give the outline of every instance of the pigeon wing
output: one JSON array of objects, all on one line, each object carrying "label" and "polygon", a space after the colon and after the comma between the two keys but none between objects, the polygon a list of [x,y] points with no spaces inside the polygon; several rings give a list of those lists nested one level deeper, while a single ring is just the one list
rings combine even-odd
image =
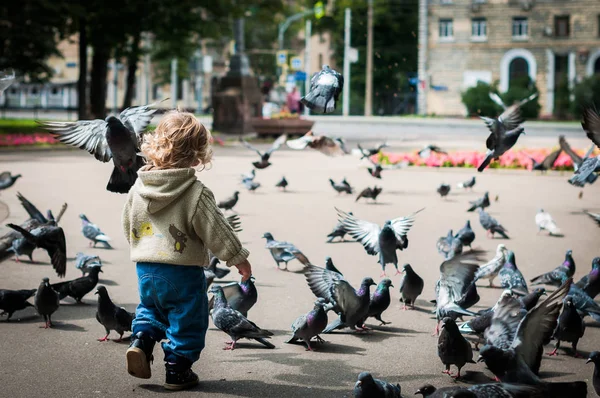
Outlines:
[{"label": "pigeon wing", "polygon": [[46,129],[56,138],[61,142],[85,150],[94,156],[98,161],[107,162],[112,158],[112,153],[108,145],[106,138],[108,124],[103,120],[97,119],[95,120],[90,120],[71,122],[56,122],[50,121],[42,122],[38,122],[42,127]]},{"label": "pigeon wing", "polygon": [[479,267],[475,262],[479,261],[478,252],[470,252],[453,257],[440,265],[440,275],[438,295],[438,306],[457,301],[462,297],[467,288],[474,280],[475,274]]},{"label": "pigeon wing", "polygon": [[240,143],[241,141],[242,145],[249,149],[255,151],[261,158],[263,155],[260,151],[245,140],[241,138],[240,139]]},{"label": "pigeon wing", "polygon": [[552,169],[562,150],[563,149],[559,149],[549,154],[542,162],[542,163],[546,169]]},{"label": "pigeon wing", "polygon": [[66,255],[66,240],[64,232],[61,227],[51,227],[45,235],[43,240],[44,244],[43,246],[47,251],[54,269],[59,277],[64,277],[66,273],[66,264],[67,260]]},{"label": "pigeon wing", "polygon": [[559,136],[559,143],[561,148],[571,159],[575,167],[577,167],[581,164],[582,160],[582,158],[574,151],[572,149],[568,143],[563,135]]},{"label": "pigeon wing", "polygon": [[357,295],[355,289],[344,279],[335,281],[331,289],[331,294],[336,303],[339,308],[339,312],[344,314],[349,312],[351,313],[355,311],[361,306],[361,302],[359,297]]},{"label": "pigeon wing", "polygon": [[123,329],[127,331],[131,331],[132,329],[132,322],[135,316],[134,314],[129,312],[122,307],[116,307],[115,305],[115,318],[118,324],[123,327]]},{"label": "pigeon wing", "polygon": [[583,117],[582,126],[588,138],[600,149],[600,117],[596,110],[589,108],[584,111]]},{"label": "pigeon wing", "polygon": [[47,223],[48,219],[30,202],[19,192],[17,192],[17,197],[24,208],[27,212],[31,218],[36,220],[43,224]]},{"label": "pigeon wing", "polygon": [[302,150],[306,148],[309,144],[313,142],[313,137],[311,136],[304,136],[297,139],[292,140],[288,140],[286,141],[286,145],[290,148],[296,150]]},{"label": "pigeon wing", "polygon": [[158,102],[151,104],[127,108],[120,113],[119,118],[125,126],[137,136],[138,142],[140,141],[139,139],[150,123],[156,110],[156,106],[160,103]]},{"label": "pigeon wing", "polygon": [[277,138],[273,143],[271,148],[266,152],[269,154],[279,149],[287,140],[287,134],[283,134]]},{"label": "pigeon wing", "polygon": [[344,279],[342,275],[336,272],[330,271],[324,268],[312,265],[308,265],[304,271],[305,277],[311,290],[316,297],[325,299],[330,303],[336,303],[331,293],[332,288],[335,282]]},{"label": "pigeon wing", "polygon": [[368,254],[373,255],[379,253],[379,236],[381,229],[377,224],[362,220],[359,219],[347,213],[336,208],[340,222],[352,237],[363,245]]},{"label": "pigeon wing", "polygon": [[521,303],[516,299],[509,295],[500,299],[493,313],[491,324],[485,333],[486,343],[503,349],[508,349],[512,343],[519,325],[526,313],[526,310],[522,308]]},{"label": "pigeon wing", "polygon": [[507,132],[508,131],[513,130],[517,128],[524,121],[520,110],[520,105],[516,104],[508,107],[504,111],[498,118],[498,122],[504,125]]},{"label": "pigeon wing", "polygon": [[406,235],[414,223],[416,215],[425,209],[423,208],[409,215],[410,216],[396,218],[391,221],[391,225],[396,235],[396,238],[400,241],[401,237]]}]

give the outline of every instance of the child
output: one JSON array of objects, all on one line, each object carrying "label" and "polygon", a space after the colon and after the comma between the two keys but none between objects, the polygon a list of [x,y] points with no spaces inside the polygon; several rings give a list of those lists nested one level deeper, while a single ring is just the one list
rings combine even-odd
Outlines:
[{"label": "child", "polygon": [[213,193],[196,178],[194,166],[203,168],[212,160],[211,134],[192,114],[173,111],[164,116],[153,134],[147,134],[141,149],[148,162],[138,173],[139,178],[130,191],[123,212],[123,228],[131,248],[131,260],[136,262],[140,300],[133,323],[132,340],[126,355],[128,373],[134,376],[147,379],[151,377],[150,363],[155,342],[168,338],[162,345],[165,356],[166,376],[165,389],[180,390],[192,387],[198,383],[198,377],[190,368],[198,360],[205,343],[205,337],[208,326],[208,304],[203,266],[209,263],[209,250],[218,258],[238,268],[243,280],[247,280],[251,274],[251,266],[247,259],[249,252],[243,248],[236,235],[216,205]]}]

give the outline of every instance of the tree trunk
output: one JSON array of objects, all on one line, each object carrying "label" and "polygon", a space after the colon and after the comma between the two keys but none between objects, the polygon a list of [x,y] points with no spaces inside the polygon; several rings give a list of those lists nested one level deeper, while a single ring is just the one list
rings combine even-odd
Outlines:
[{"label": "tree trunk", "polygon": [[108,63],[110,56],[110,51],[104,43],[99,45],[95,45],[93,49],[91,77],[90,92],[90,104],[92,116],[99,119],[104,119],[106,114],[107,81]]},{"label": "tree trunk", "polygon": [[88,77],[87,68],[87,20],[83,17],[79,17],[79,74],[77,86],[78,92],[78,119],[81,120],[87,119],[87,75]]},{"label": "tree trunk", "polygon": [[131,106],[133,96],[135,87],[137,66],[140,54],[141,31],[136,31],[133,37],[130,50],[127,60],[128,63],[127,68],[127,72],[126,87],[125,94],[123,102],[123,109],[127,108]]}]

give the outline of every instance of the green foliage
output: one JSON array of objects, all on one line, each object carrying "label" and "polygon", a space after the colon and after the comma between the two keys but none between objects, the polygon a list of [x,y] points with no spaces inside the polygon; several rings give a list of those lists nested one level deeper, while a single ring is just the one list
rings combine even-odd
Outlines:
[{"label": "green foliage", "polygon": [[574,101],[571,103],[570,110],[572,114],[575,118],[580,118],[584,109],[590,107],[600,108],[600,74],[595,74],[583,80],[575,86],[573,91],[574,95]]},{"label": "green foliage", "polygon": [[[538,91],[536,85],[528,78],[515,82],[513,82],[507,92],[501,95],[503,102],[508,106],[509,106],[526,98]],[[522,116],[526,119],[536,119],[539,115],[541,107],[539,103],[539,96],[521,107]],[[566,99],[568,102],[568,92],[567,90]]]},{"label": "green foliage", "polygon": [[471,87],[461,94],[462,101],[466,108],[469,116],[480,116],[495,117],[499,115],[502,111],[501,107],[494,102],[490,97],[489,94],[494,91],[493,87],[486,83],[478,81],[476,86]]}]

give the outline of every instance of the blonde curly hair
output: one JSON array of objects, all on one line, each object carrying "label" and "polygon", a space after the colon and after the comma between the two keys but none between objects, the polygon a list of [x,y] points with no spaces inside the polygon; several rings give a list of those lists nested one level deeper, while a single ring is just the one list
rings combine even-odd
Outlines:
[{"label": "blonde curly hair", "polygon": [[145,135],[141,150],[147,161],[153,168],[162,169],[185,168],[200,166],[202,170],[209,164],[212,158],[212,137],[210,131],[192,114],[175,110],[165,114],[154,132]]}]

